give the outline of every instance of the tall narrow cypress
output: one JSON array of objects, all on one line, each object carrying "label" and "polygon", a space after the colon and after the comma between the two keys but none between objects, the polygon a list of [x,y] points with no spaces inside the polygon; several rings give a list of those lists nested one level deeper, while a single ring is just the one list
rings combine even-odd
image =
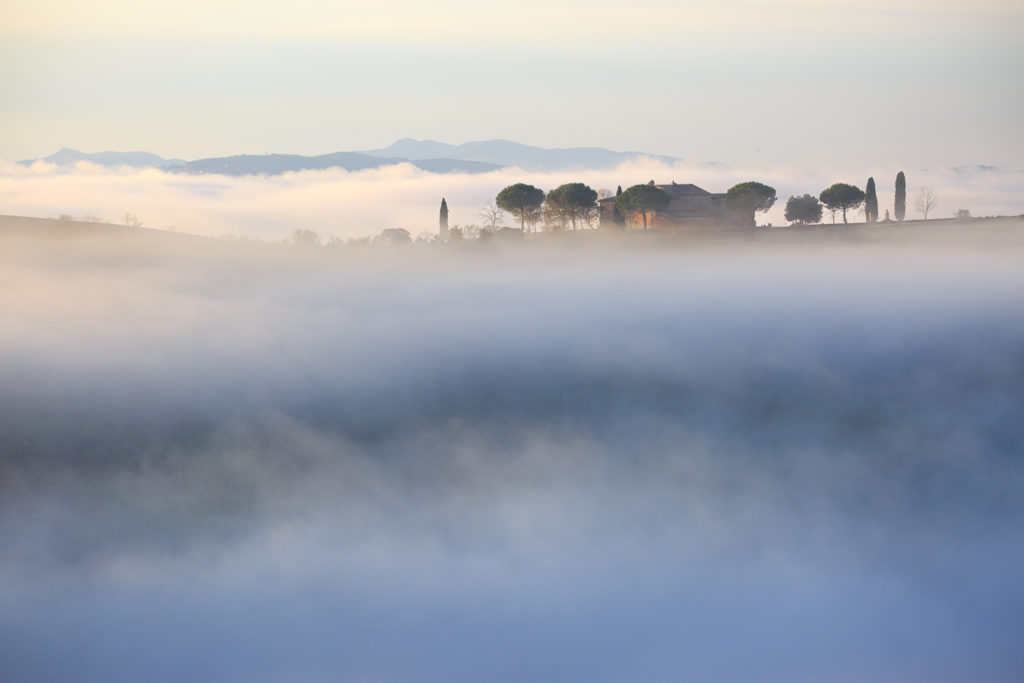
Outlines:
[{"label": "tall narrow cypress", "polygon": [[875,182],[872,176],[868,178],[866,186],[865,209],[866,223],[875,223],[878,218],[878,202],[876,193]]},{"label": "tall narrow cypress", "polygon": [[903,221],[905,216],[906,204],[906,181],[903,171],[899,171],[897,175],[895,185],[895,197],[894,214],[897,221]]},{"label": "tall narrow cypress", "polygon": [[447,241],[448,237],[448,209],[445,198],[442,199],[439,216],[439,239],[442,241]]}]

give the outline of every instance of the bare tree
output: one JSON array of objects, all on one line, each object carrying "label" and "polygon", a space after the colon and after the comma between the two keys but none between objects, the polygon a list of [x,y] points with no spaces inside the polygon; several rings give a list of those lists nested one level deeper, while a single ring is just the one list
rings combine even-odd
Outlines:
[{"label": "bare tree", "polygon": [[493,200],[490,200],[482,207],[479,213],[485,224],[492,230],[496,229],[501,216],[505,212],[497,206]]},{"label": "bare tree", "polygon": [[123,218],[124,222],[127,227],[135,228],[142,227],[143,225],[142,221],[134,214],[126,211]]},{"label": "bare tree", "polygon": [[922,213],[925,220],[928,219],[929,212],[938,206],[938,200],[933,188],[930,186],[922,186],[917,193],[915,200],[915,207],[918,212]]}]

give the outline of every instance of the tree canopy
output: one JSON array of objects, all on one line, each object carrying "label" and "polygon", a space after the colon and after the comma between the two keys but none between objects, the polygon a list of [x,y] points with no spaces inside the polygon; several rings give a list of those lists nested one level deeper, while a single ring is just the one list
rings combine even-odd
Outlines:
[{"label": "tree canopy", "polygon": [[855,186],[843,183],[836,183],[821,192],[820,197],[821,202],[832,211],[841,210],[844,224],[848,222],[846,214],[847,210],[857,208],[865,199],[865,193]]},{"label": "tree canopy", "polygon": [[647,216],[648,211],[657,211],[665,208],[671,199],[668,193],[653,185],[647,184],[638,184],[630,187],[615,197],[615,207],[624,217],[634,213],[640,213],[643,218],[643,226],[645,231],[648,225]]},{"label": "tree canopy", "polygon": [[597,198],[597,192],[583,183],[568,183],[560,186],[548,192],[545,200],[550,209],[563,219],[571,222],[574,230],[576,229],[577,219],[583,216],[588,211],[595,207]]},{"label": "tree canopy", "polygon": [[732,186],[727,192],[727,201],[732,207],[757,212],[763,212],[768,210],[774,205],[776,198],[776,189],[753,180]]},{"label": "tree canopy", "polygon": [[790,196],[786,204],[785,211],[785,218],[789,221],[800,224],[817,223],[821,220],[823,208],[821,204],[817,198],[809,194],[805,194],[801,196]]},{"label": "tree canopy", "polygon": [[506,187],[497,194],[496,201],[498,207],[514,215],[518,214],[521,220],[521,229],[525,230],[526,217],[529,213],[539,208],[545,198],[543,190],[528,184],[517,183]]}]

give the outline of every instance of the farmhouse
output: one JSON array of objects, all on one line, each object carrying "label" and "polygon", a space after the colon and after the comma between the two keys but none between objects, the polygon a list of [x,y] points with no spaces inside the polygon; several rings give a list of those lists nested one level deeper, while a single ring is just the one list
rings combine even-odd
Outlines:
[{"label": "farmhouse", "polygon": [[[728,206],[725,193],[711,193],[693,184],[678,184],[674,182],[666,185],[654,184],[670,196],[670,202],[663,210],[647,212],[647,224],[650,229],[670,230],[690,227],[705,228],[747,227],[754,225],[753,210],[746,211]],[[599,200],[601,225],[605,227],[621,225],[615,214],[615,196]],[[636,214],[625,217],[625,229],[643,229],[643,216]]]}]

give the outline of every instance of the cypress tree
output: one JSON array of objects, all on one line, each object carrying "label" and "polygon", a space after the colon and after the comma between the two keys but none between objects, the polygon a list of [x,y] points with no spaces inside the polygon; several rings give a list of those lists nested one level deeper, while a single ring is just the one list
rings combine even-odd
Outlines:
[{"label": "cypress tree", "polygon": [[[615,223],[621,225],[625,225],[625,215],[621,211],[617,201],[614,208]],[[616,201],[619,197],[623,192],[621,185],[618,185],[616,193]]]},{"label": "cypress tree", "polygon": [[441,241],[446,241],[448,238],[448,209],[445,198],[442,199],[439,216],[439,237]]},{"label": "cypress tree", "polygon": [[866,186],[865,209],[866,223],[875,223],[878,218],[878,203],[875,186],[875,182],[872,176],[868,178]]},{"label": "cypress tree", "polygon": [[906,181],[903,171],[899,171],[897,175],[895,185],[895,199],[894,214],[897,221],[903,221],[905,216],[906,204]]}]

